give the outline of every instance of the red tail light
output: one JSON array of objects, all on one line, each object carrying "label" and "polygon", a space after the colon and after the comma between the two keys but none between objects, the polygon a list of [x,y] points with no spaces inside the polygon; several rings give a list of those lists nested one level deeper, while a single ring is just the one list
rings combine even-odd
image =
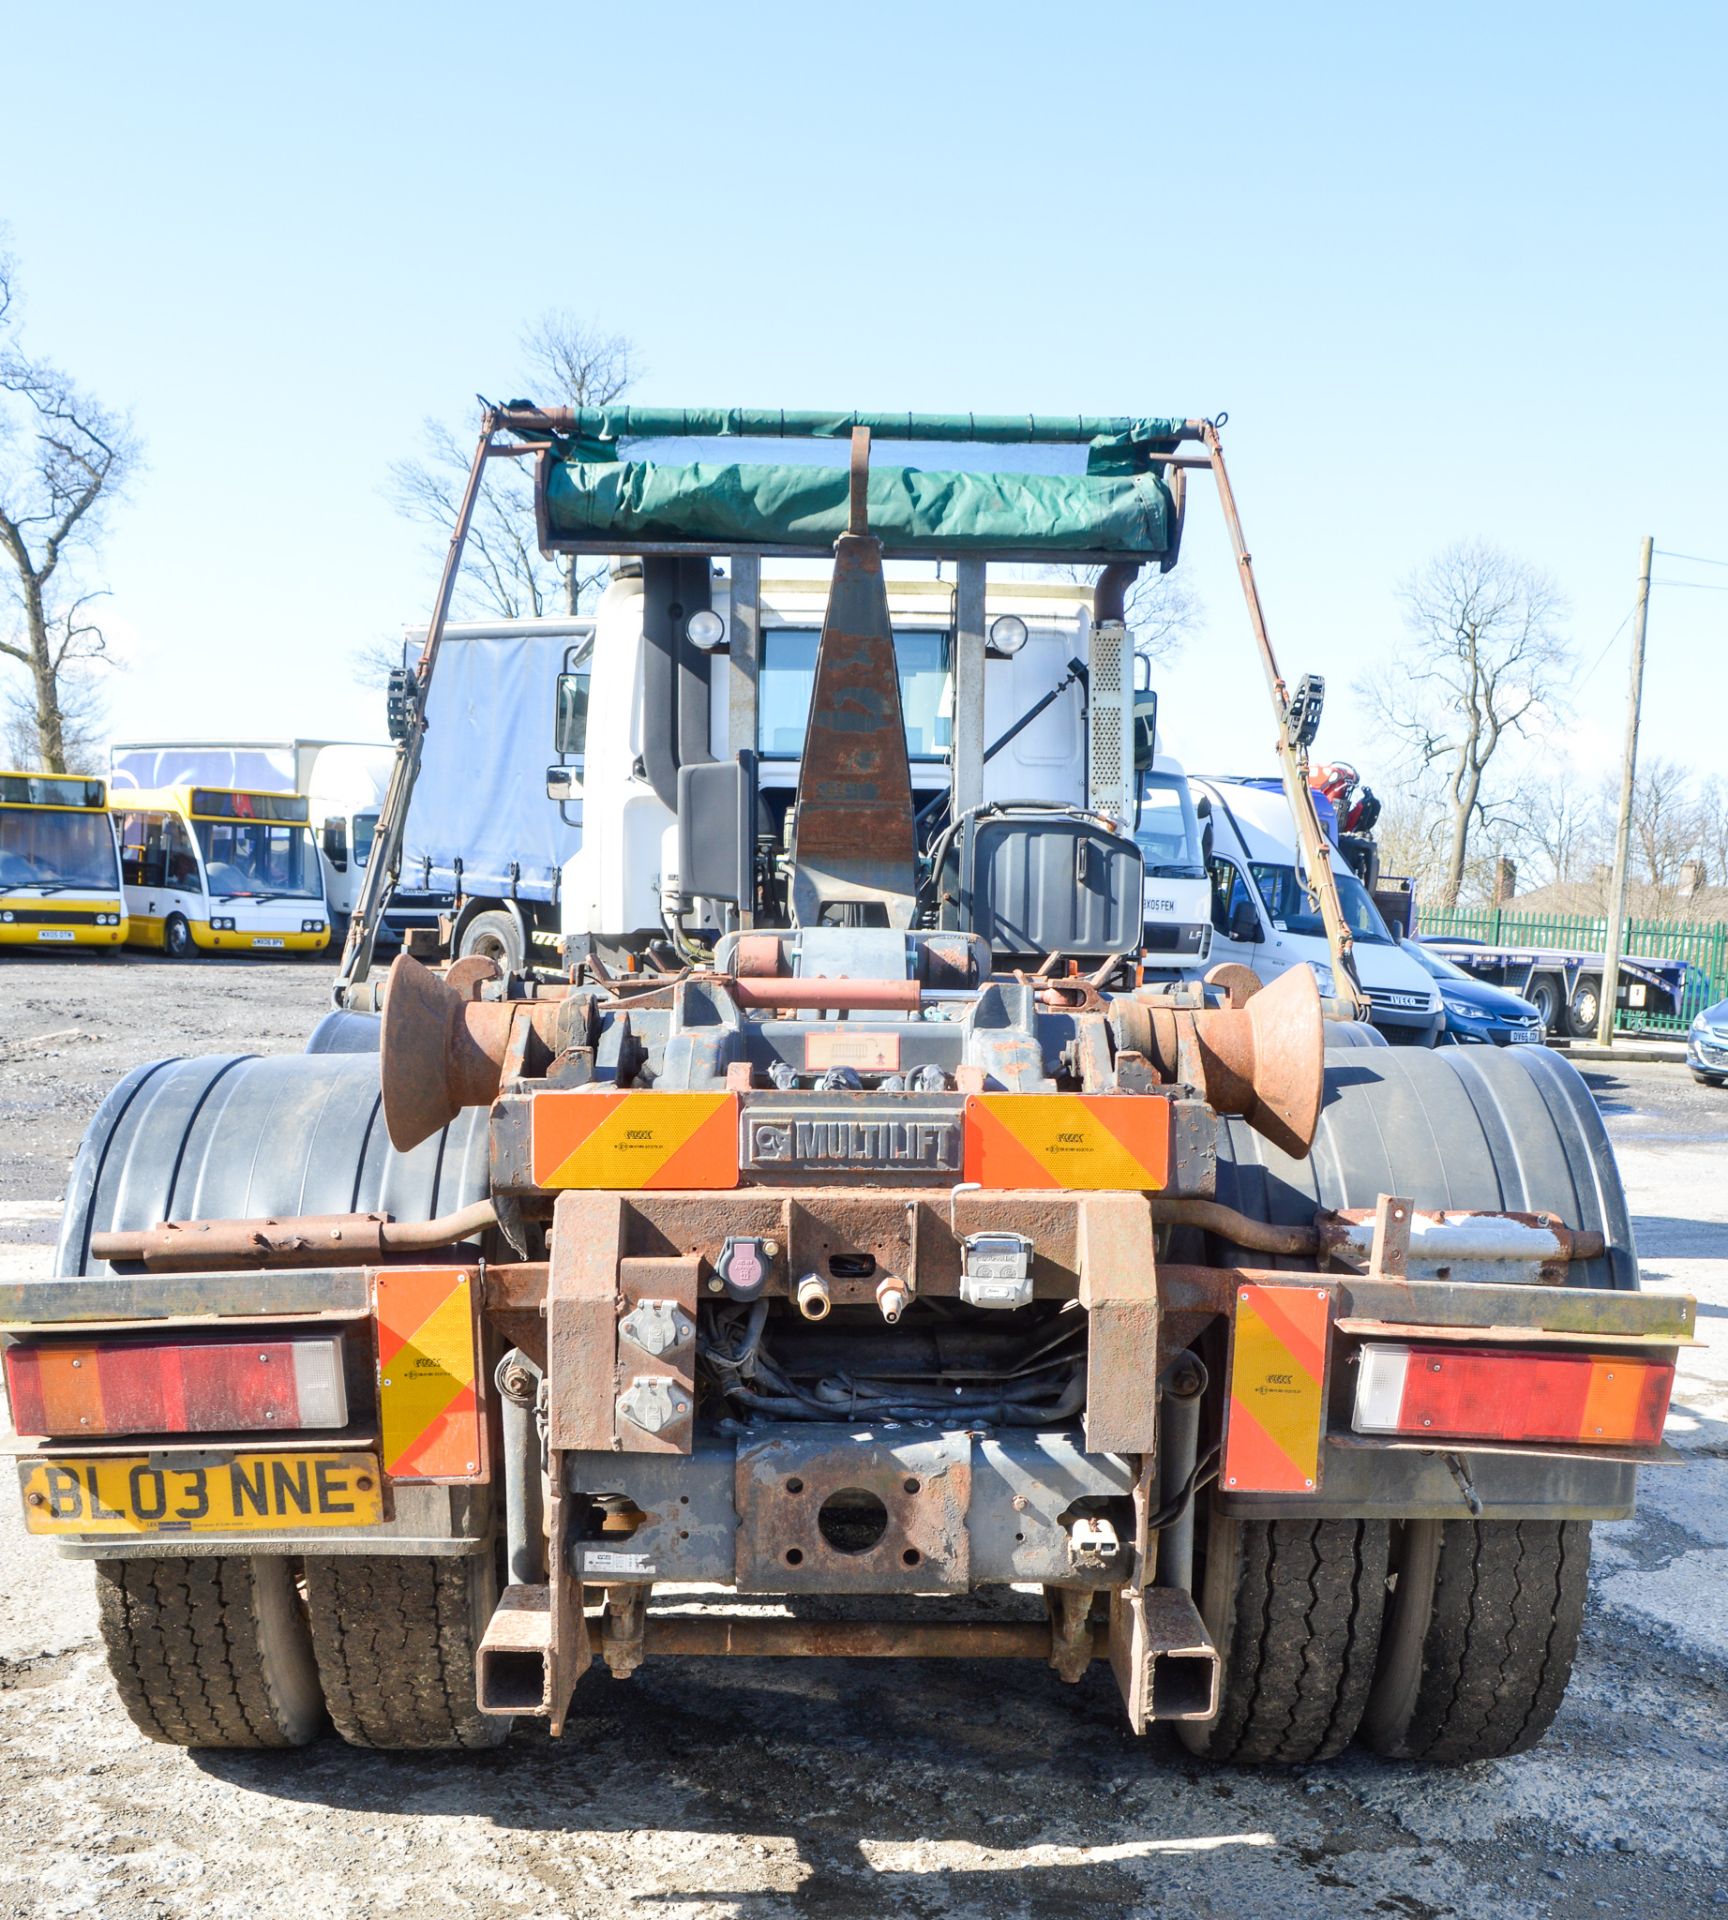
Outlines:
[{"label": "red tail light", "polygon": [[1674,1376],[1674,1365],[1634,1357],[1444,1346],[1371,1344],[1361,1348],[1353,1422],[1357,1432],[1431,1435],[1437,1439],[1654,1447],[1660,1442]]},{"label": "red tail light", "polygon": [[340,1335],[309,1338],[192,1341],[170,1344],[101,1342],[85,1345],[14,1345],[4,1355],[13,1424],[21,1435],[52,1438],[128,1434],[286,1431],[341,1428],[348,1423]]}]

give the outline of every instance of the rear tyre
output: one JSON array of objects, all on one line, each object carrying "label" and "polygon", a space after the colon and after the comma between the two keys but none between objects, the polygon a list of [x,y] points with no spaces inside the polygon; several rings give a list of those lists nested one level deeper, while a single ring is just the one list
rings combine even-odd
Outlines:
[{"label": "rear tyre", "polygon": [[1190,1750],[1211,1759],[1248,1764],[1303,1764],[1336,1756],[1353,1738],[1373,1680],[1386,1587],[1388,1525],[1377,1521],[1232,1518],[1214,1506],[1206,1538],[1202,1612],[1220,1656],[1220,1708],[1213,1721],[1178,1723],[1177,1731]]},{"label": "rear tyre", "polygon": [[357,1556],[306,1561],[312,1644],[331,1720],[344,1739],[356,1746],[396,1750],[491,1747],[508,1737],[510,1720],[480,1713],[476,1704],[475,1655],[499,1591],[492,1554],[485,1552],[457,1557]]},{"label": "rear tyre", "polygon": [[1595,1039],[1601,1011],[1601,989],[1599,980],[1587,978],[1580,982],[1572,997],[1568,1009],[1568,1029],[1573,1038],[1588,1040]]},{"label": "rear tyre", "polygon": [[198,950],[192,936],[188,921],[181,915],[177,913],[168,916],[164,928],[164,948],[169,956],[178,960],[196,958]]},{"label": "rear tyre", "polygon": [[465,927],[458,943],[458,957],[476,955],[493,960],[504,972],[521,972],[526,960],[521,926],[511,914],[499,910],[479,913]]},{"label": "rear tyre", "polygon": [[1565,1693],[1578,1641],[1586,1595],[1591,1532],[1587,1521],[1408,1521],[1403,1528],[1375,1683],[1362,1724],[1363,1741],[1383,1756],[1457,1764],[1515,1755],[1536,1744],[1548,1729]]},{"label": "rear tyre", "polygon": [[215,1557],[100,1560],[95,1563],[101,1632],[115,1686],[132,1720],[150,1739],[187,1748],[287,1748],[307,1743],[325,1718],[308,1631],[289,1558],[219,1555]]}]

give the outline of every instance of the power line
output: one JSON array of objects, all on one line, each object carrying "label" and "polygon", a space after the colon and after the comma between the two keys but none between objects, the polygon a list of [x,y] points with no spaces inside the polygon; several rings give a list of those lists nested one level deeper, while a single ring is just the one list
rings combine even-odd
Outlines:
[{"label": "power line", "polygon": [[1607,654],[1636,611],[1637,604],[1636,600],[1626,613],[1590,667],[1576,684],[1574,692],[1580,692],[1601,665]]},{"label": "power line", "polygon": [[1701,583],[1659,579],[1652,582],[1652,586],[1708,591],[1728,592],[1728,585],[1719,585],[1712,583]]},{"label": "power line", "polygon": [[1660,557],[1669,558],[1699,564],[1728,568],[1728,560],[1683,554],[1657,549],[1656,554]]}]

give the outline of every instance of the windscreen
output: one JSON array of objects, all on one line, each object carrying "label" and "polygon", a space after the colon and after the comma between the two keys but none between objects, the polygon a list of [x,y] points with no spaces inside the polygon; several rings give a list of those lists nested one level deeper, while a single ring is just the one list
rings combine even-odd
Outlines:
[{"label": "windscreen", "polygon": [[1143,775],[1134,837],[1141,849],[1147,877],[1205,879],[1199,825],[1186,779],[1179,775],[1148,771]]},{"label": "windscreen", "polygon": [[[1325,938],[1325,927],[1295,867],[1256,863],[1250,868],[1273,924],[1280,932]],[[1393,944],[1392,938],[1370,896],[1354,876],[1344,871],[1333,871],[1345,924],[1355,940],[1367,944]]]},{"label": "windscreen", "polygon": [[[772,758],[796,758],[802,754],[814,682],[819,630],[812,628],[769,628],[764,635],[764,657],[759,679],[759,753]],[[952,683],[950,638],[945,630],[901,628],[893,636],[909,755],[915,759],[936,759],[948,753],[952,738]]]},{"label": "windscreen", "polygon": [[308,829],[300,826],[253,821],[197,820],[194,825],[206,869],[209,892],[217,898],[321,898],[322,891],[318,858]]},{"label": "windscreen", "polygon": [[105,813],[48,811],[0,805],[0,886],[56,889],[84,888],[118,892],[118,860],[110,817]]}]

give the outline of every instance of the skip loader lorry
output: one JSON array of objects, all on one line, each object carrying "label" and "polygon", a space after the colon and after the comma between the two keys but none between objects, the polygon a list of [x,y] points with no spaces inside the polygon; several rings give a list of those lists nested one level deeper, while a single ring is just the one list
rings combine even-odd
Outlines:
[{"label": "skip loader lorry", "polygon": [[[1379,1753],[1457,1762],[1530,1747],[1557,1711],[1580,1630],[1592,1522],[1629,1513],[1638,1467],[1665,1459],[1662,1426],[1692,1303],[1641,1293],[1629,1213],[1599,1116],[1580,1076],[1546,1049],[1388,1049],[1374,1036],[1305,772],[1319,701],[1278,672],[1213,420],[487,407],[331,1008],[302,1054],[169,1060],[138,1068],[107,1097],[74,1163],[54,1276],[0,1288],[27,1527],[92,1566],[116,1692],[144,1732],[182,1746],[295,1746],[324,1726],[378,1749],[490,1745],[526,1716],[558,1733],[611,1676],[690,1657],[1026,1658],[1071,1683],[1106,1662],[1134,1731],[1168,1720],[1195,1753],[1232,1762],[1314,1762],[1361,1739]],[[640,562],[642,655],[629,752],[657,806],[629,856],[657,886],[658,922],[602,925],[555,970],[506,971],[487,955],[373,971],[372,948],[395,876],[454,577],[480,477],[495,458],[531,461],[543,550]],[[1147,983],[1130,674],[1102,672],[1135,570],[1175,561],[1191,475],[1211,475],[1234,547],[1306,886],[1329,937],[1332,992],[1304,965],[1263,986],[1246,965]],[[987,575],[996,565],[1097,568],[1084,802],[984,797]],[[756,755],[763,561],[826,562],[821,620],[790,805],[765,806]],[[951,732],[937,794],[915,801],[884,561],[938,561],[953,588]],[[716,753],[711,693],[738,717]]]}]

